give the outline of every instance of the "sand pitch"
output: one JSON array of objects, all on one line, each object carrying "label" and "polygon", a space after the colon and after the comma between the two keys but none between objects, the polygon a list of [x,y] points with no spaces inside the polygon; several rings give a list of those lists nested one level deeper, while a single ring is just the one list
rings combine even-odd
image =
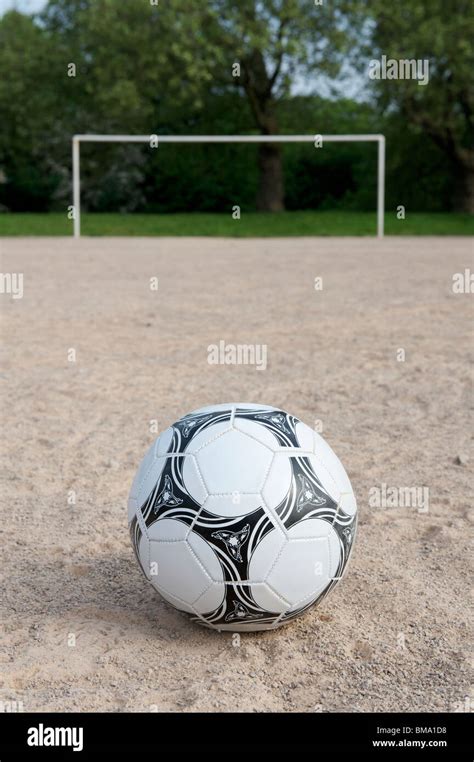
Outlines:
[{"label": "sand pitch", "polygon": [[[16,239],[1,240],[1,271],[24,273],[24,298],[0,295],[2,362],[0,381],[2,409],[2,670],[0,700],[22,702],[23,710],[186,711],[266,710],[301,711],[464,711],[471,696],[468,661],[468,550],[472,471],[470,459],[473,294],[453,294],[452,275],[474,267],[471,241],[465,238],[309,239]],[[361,524],[347,576],[320,607],[280,631],[240,636],[240,645],[229,635],[199,629],[161,600],[141,576],[132,553],[126,525],[126,498],[135,469],[153,437],[149,423],[157,418],[160,429],[198,406],[229,401],[254,401],[280,406],[311,424],[322,420],[323,433],[347,468],[358,500]],[[206,347],[219,341],[268,345],[268,368],[262,372],[251,366],[209,366]],[[369,504],[370,490],[384,485],[397,488],[429,488],[429,510],[413,506],[374,507]],[[152,277],[159,277],[159,291],[149,290]],[[323,278],[323,290],[314,290],[316,277]]]}]

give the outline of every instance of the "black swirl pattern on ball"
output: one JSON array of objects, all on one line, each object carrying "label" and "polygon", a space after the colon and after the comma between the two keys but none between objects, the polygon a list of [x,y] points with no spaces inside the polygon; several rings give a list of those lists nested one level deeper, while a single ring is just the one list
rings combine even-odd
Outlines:
[{"label": "black swirl pattern on ball", "polygon": [[205,413],[196,413],[189,414],[180,419],[173,424],[173,437],[168,451],[170,454],[177,453],[184,453],[192,440],[196,435],[219,423],[230,422],[232,415],[232,408],[230,405],[228,410]]},{"label": "black swirl pattern on ball", "polygon": [[164,460],[164,467],[159,479],[145,501],[140,508],[147,529],[159,519],[168,518],[178,520],[190,527],[202,507],[190,495],[185,487],[182,474],[185,456],[170,456]]},{"label": "black swirl pattern on ball", "polygon": [[267,533],[274,529],[274,525],[263,508],[259,508],[252,512],[238,517],[220,517],[202,510],[193,526],[193,532],[201,536],[212,548],[220,560],[226,582],[247,580],[249,576],[249,568],[250,560],[255,548]]},{"label": "black swirl pattern on ball", "polygon": [[253,421],[265,427],[276,437],[279,446],[284,447],[300,447],[297,437],[296,432],[296,424],[300,422],[298,418],[290,415],[284,411],[276,409],[272,410],[267,410],[263,409],[259,410],[242,408],[238,407],[235,413],[235,419],[241,418]]},{"label": "black swirl pattern on ball", "polygon": [[213,611],[205,614],[200,617],[192,617],[193,621],[206,626],[232,628],[237,625],[258,625],[258,626],[275,624],[282,614],[275,612],[271,612],[263,609],[256,604],[252,595],[251,584],[233,583],[225,585],[225,595],[222,604]]},{"label": "black swirl pattern on ball", "polygon": [[334,500],[325,490],[315,471],[309,458],[303,456],[289,458],[292,473],[290,487],[288,492],[284,499],[275,509],[277,514],[286,528],[290,529],[293,525],[306,519],[313,518],[323,519],[333,525],[337,514],[337,504]]}]

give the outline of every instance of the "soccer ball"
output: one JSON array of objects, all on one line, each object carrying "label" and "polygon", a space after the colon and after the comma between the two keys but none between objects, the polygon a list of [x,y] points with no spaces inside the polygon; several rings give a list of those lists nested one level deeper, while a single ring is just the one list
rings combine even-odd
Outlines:
[{"label": "soccer ball", "polygon": [[143,574],[164,599],[202,625],[218,630],[243,631],[275,629],[322,601],[341,578],[348,561],[356,530],[356,502],[350,481],[339,459],[322,437],[297,418],[281,410],[262,405],[231,403],[198,409],[180,419],[158,437],[145,456],[134,479],[128,503],[129,528],[133,547]]}]

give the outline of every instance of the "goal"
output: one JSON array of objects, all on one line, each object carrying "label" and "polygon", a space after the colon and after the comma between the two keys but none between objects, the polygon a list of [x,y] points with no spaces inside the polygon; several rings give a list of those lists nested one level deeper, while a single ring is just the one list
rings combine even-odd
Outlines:
[{"label": "goal", "polygon": [[157,144],[174,143],[304,143],[322,144],[331,142],[335,143],[350,142],[376,142],[378,146],[377,191],[377,236],[381,239],[384,235],[385,175],[385,137],[380,134],[336,135],[184,135],[177,136],[171,135],[112,135],[90,134],[77,134],[72,137],[74,234],[78,238],[81,234],[80,181],[80,144],[84,142],[105,143],[116,143],[120,142]]}]

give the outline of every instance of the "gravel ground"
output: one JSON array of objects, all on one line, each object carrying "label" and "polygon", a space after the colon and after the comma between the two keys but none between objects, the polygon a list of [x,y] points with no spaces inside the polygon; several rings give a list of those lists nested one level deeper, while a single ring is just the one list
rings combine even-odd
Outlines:
[{"label": "gravel ground", "polygon": [[[469,537],[472,472],[472,294],[453,294],[452,275],[474,267],[470,238],[224,240],[220,239],[4,239],[0,240],[2,272],[24,273],[24,298],[0,294],[2,361],[0,380],[2,408],[2,635],[0,701],[21,701],[24,711],[224,711],[228,710],[271,711],[466,711],[473,704],[468,658]],[[198,628],[160,599],[144,581],[129,545],[125,500],[137,465],[154,436],[149,423],[157,419],[160,430],[189,410],[231,400],[245,400],[281,406],[311,425],[321,420],[325,437],[345,464],[358,498],[360,521],[355,550],[345,579],[318,608],[279,631],[235,637]],[[264,373],[251,366],[209,366],[207,346],[219,342],[267,344],[268,366]],[[419,489],[422,501],[377,508],[374,495],[382,486]],[[159,290],[150,290],[150,278],[159,277]],[[314,290],[316,276],[323,278],[323,290]]]}]

